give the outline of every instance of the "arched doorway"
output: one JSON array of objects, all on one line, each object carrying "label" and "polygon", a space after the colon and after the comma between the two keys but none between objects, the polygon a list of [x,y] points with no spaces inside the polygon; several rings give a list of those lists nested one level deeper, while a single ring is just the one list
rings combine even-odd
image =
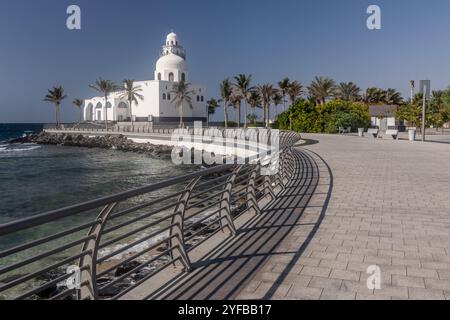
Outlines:
[{"label": "arched doorway", "polygon": [[169,81],[172,82],[174,81],[174,75],[171,71],[171,73],[169,73]]},{"label": "arched doorway", "polygon": [[102,111],[103,107],[101,103],[99,101],[96,105],[95,110],[95,121],[100,121],[104,120],[102,118]]},{"label": "arched doorway", "polygon": [[130,121],[131,119],[130,109],[127,103],[122,101],[123,102],[120,102],[117,108],[117,121],[122,122],[126,121]]},{"label": "arched doorway", "polygon": [[92,121],[94,117],[93,110],[93,104],[91,103],[89,103],[85,108],[84,120],[87,121]]}]

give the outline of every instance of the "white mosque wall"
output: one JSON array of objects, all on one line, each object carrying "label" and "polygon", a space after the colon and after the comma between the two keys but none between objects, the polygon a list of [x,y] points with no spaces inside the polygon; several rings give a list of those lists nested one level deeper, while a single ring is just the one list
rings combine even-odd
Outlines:
[{"label": "white mosque wall", "polygon": [[148,116],[157,117],[159,112],[158,101],[158,85],[157,81],[137,81],[134,85],[139,86],[142,91],[138,92],[145,98],[142,100],[138,99],[138,104],[133,103],[132,107],[132,111],[135,118],[139,120],[142,119],[148,119]]},{"label": "white mosque wall", "polygon": [[[148,121],[152,119],[156,122],[172,122],[178,120],[180,112],[173,102],[174,95],[172,92],[174,88],[174,84],[180,81],[184,81],[189,82],[188,75],[188,70],[185,58],[185,53],[183,48],[179,43],[175,33],[171,33],[167,36],[161,57],[157,61],[154,75],[156,80],[140,81],[136,81],[135,85],[141,88],[140,94],[144,97],[143,100],[138,100],[137,104],[133,102],[131,110],[128,105],[130,103],[125,99],[120,99],[122,93],[118,92],[111,94],[108,100],[109,108],[106,108],[105,97],[95,97],[91,99],[85,100],[84,109],[84,119],[88,121],[104,121],[108,112],[107,119],[110,121],[130,121],[132,117],[135,121]],[[183,107],[183,117],[188,121],[206,119],[207,115],[206,107],[207,95],[206,88],[199,85],[191,85],[189,89],[195,92],[191,97],[193,106],[191,109],[186,103]]]}]

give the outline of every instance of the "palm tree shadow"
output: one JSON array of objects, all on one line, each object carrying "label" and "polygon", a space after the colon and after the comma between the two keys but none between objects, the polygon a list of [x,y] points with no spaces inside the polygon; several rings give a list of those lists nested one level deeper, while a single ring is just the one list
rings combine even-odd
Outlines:
[{"label": "palm tree shadow", "polygon": [[[315,159],[306,152],[295,150],[297,176],[289,182],[286,188],[271,205],[266,208],[254,223],[243,226],[239,232],[239,236],[225,241],[208,256],[194,263],[194,271],[180,276],[145,298],[148,299],[192,300],[219,299],[224,300],[235,299],[240,292],[264,265],[270,257],[289,254],[294,255],[292,259],[265,295],[264,299],[270,299],[298,260],[314,236],[322,221],[331,195],[333,181],[330,168],[326,165],[330,176],[328,192],[319,217],[312,230],[299,250],[295,252],[282,252],[277,249],[295,227],[303,226],[299,222],[310,202],[319,184],[320,174],[319,166]],[[316,155],[324,163],[323,159]]]}]

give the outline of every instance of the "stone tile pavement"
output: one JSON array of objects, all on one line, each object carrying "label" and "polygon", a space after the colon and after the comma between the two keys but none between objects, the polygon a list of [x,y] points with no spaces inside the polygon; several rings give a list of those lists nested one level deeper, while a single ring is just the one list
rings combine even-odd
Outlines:
[{"label": "stone tile pavement", "polygon": [[[318,144],[299,148],[317,163],[320,178],[317,186],[309,202],[300,208],[303,212],[299,220],[278,248],[279,254],[272,255],[235,298],[243,299],[450,299],[450,145],[446,144],[382,140],[374,140],[352,136],[304,135],[305,138],[319,140]],[[369,290],[366,283],[369,276],[366,269],[374,264],[381,269],[381,290]]]}]

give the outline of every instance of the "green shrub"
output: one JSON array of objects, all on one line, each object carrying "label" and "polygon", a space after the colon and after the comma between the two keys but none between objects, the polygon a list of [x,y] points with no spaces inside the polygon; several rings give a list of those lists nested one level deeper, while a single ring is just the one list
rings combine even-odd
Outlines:
[{"label": "green shrub", "polygon": [[368,107],[361,103],[356,103],[339,100],[330,101],[322,105],[315,105],[314,102],[300,99],[295,105],[290,107],[289,110],[279,115],[274,127],[281,129],[289,129],[290,124],[289,117],[292,116],[292,129],[299,132],[322,133],[337,133],[340,127],[351,127],[353,131],[360,127],[367,128],[370,122]]}]

